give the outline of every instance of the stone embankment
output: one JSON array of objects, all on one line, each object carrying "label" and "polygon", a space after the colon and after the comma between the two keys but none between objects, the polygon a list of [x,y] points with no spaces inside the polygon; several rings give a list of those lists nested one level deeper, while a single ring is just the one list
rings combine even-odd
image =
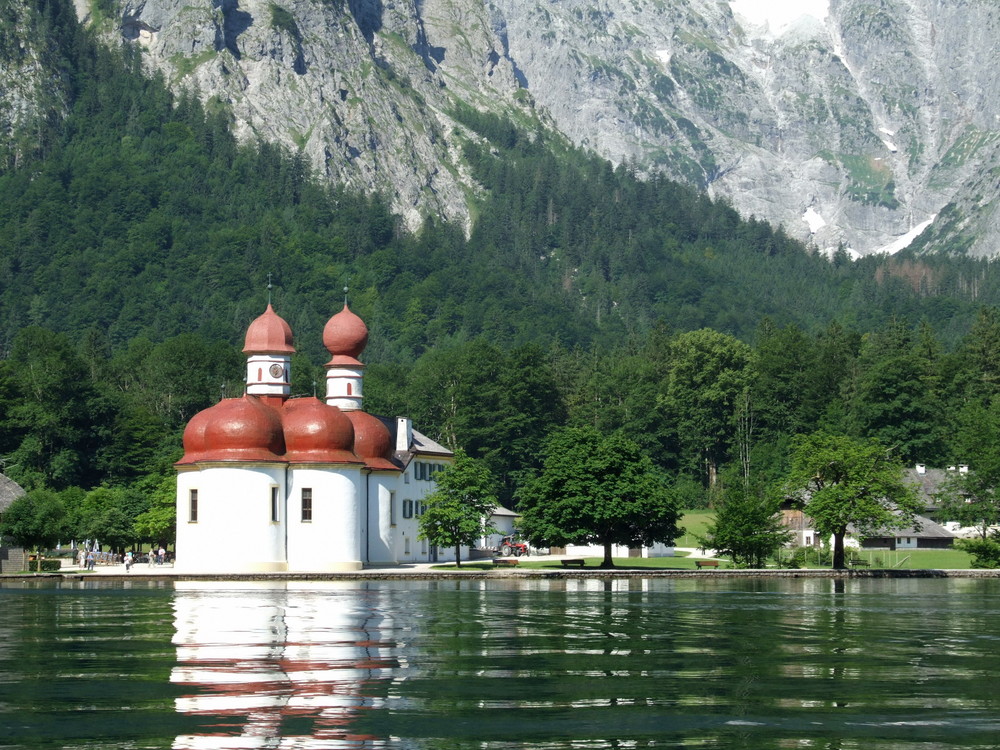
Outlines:
[{"label": "stone embankment", "polygon": [[605,569],[502,570],[417,568],[398,567],[371,569],[353,572],[323,573],[289,573],[214,574],[176,573],[169,570],[151,572],[139,571],[130,573],[106,571],[96,574],[73,572],[30,574],[9,574],[0,576],[0,581],[140,581],[144,582],[191,581],[237,582],[242,581],[387,581],[410,580],[479,580],[626,579],[795,578],[862,579],[888,578],[903,579],[934,578],[1000,578],[1000,570],[963,569],[945,570],[928,569],[920,570],[875,569],[857,570],[804,569],[724,570]]}]

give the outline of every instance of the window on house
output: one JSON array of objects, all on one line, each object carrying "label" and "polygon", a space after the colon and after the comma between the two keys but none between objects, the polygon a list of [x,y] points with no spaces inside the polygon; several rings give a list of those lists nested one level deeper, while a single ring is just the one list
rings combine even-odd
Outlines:
[{"label": "window on house", "polygon": [[419,501],[415,501],[414,510],[415,516],[419,518],[421,516],[426,512],[427,506],[425,502]]},{"label": "window on house", "polygon": [[270,508],[270,518],[271,522],[279,522],[279,489],[276,485],[271,487]]},{"label": "window on house", "polygon": [[410,542],[410,538],[405,536],[404,541],[404,555],[410,555],[411,551]]},{"label": "window on house", "polygon": [[402,512],[403,518],[413,518],[413,500],[409,499],[404,499],[403,501]]},{"label": "window on house", "polygon": [[394,491],[390,491],[389,498],[389,507],[390,525],[395,526],[397,521],[396,516],[396,500]]},{"label": "window on house", "polygon": [[189,492],[189,522],[194,523],[198,522],[198,489],[191,489]]},{"label": "window on house", "polygon": [[313,503],[312,488],[303,488],[301,492],[301,522],[311,522],[313,519]]}]

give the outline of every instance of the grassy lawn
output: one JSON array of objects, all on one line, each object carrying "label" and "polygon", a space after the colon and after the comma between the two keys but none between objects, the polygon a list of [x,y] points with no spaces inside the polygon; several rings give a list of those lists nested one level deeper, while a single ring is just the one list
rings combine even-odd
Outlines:
[{"label": "grassy lawn", "polygon": [[[910,570],[933,569],[967,569],[971,567],[971,558],[967,553],[951,549],[939,550],[900,550],[891,552],[886,550],[861,550],[860,557],[869,562],[871,569],[897,569]],[[696,558],[689,558],[683,553],[675,557],[653,558],[613,558],[618,569],[666,569],[689,570],[696,569]],[[519,558],[518,565],[509,569],[578,570],[576,566],[566,569],[559,560],[542,560],[529,557]],[[462,563],[461,569],[484,570],[502,569],[488,561]],[[603,557],[586,557],[584,561],[584,569],[599,569]],[[830,564],[821,565],[809,561],[804,567],[811,569],[830,569]],[[434,569],[455,569],[454,564],[440,564]],[[732,568],[731,563],[721,559],[719,569]]]},{"label": "grassy lawn", "polygon": [[873,568],[892,568],[913,570],[922,569],[966,569],[971,568],[971,558],[968,553],[954,549],[922,549],[920,550],[899,550],[895,551],[881,550],[861,550],[859,556],[863,559],[868,560]]},{"label": "grassy lawn", "polygon": [[684,510],[679,524],[686,532],[674,543],[679,547],[699,547],[700,543],[695,535],[705,535],[708,526],[715,521],[715,512],[708,510]]}]

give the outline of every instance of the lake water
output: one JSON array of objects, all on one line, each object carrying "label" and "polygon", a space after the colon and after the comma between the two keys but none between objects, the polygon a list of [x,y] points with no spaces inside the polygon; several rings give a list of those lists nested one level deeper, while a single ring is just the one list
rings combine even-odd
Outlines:
[{"label": "lake water", "polygon": [[1000,748],[1000,580],[719,579],[430,581],[242,584],[102,582],[0,583],[0,748],[54,749],[429,748],[782,748],[879,749]]}]

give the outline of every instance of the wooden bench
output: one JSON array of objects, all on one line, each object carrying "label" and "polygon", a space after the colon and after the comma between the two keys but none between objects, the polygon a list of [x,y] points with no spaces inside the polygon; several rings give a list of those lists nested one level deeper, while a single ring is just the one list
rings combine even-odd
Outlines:
[{"label": "wooden bench", "polygon": [[853,567],[870,567],[870,563],[868,560],[860,559],[854,559],[849,561],[849,564]]},{"label": "wooden bench", "polygon": [[708,568],[706,567],[719,568],[719,560],[697,560],[695,561],[697,568]]},{"label": "wooden bench", "polygon": [[584,564],[584,559],[562,559],[561,562],[563,567],[569,567],[574,566],[583,568]]},{"label": "wooden bench", "polygon": [[519,561],[513,558],[495,558],[491,561],[495,567],[514,567],[518,565]]}]

